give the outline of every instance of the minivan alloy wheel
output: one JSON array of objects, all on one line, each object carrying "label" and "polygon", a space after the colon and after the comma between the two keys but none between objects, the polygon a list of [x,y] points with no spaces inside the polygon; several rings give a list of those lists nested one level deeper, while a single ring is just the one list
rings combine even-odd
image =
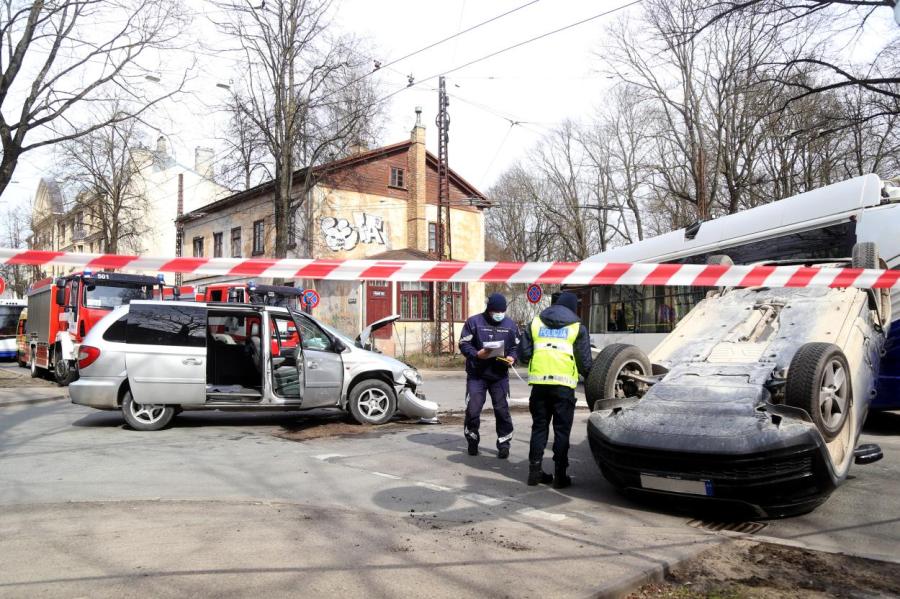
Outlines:
[{"label": "minivan alloy wheel", "polygon": [[831,360],[826,366],[822,374],[819,397],[819,407],[823,421],[829,428],[837,427],[844,417],[848,402],[848,389],[846,373],[842,364],[839,360]]},{"label": "minivan alloy wheel", "polygon": [[388,411],[390,404],[390,400],[387,395],[382,390],[375,388],[364,391],[359,399],[358,404],[360,411],[366,418],[376,420],[384,416]]},{"label": "minivan alloy wheel", "polygon": [[132,401],[130,408],[132,415],[135,419],[145,424],[151,425],[156,423],[163,418],[166,409],[166,405],[148,404],[138,404]]}]

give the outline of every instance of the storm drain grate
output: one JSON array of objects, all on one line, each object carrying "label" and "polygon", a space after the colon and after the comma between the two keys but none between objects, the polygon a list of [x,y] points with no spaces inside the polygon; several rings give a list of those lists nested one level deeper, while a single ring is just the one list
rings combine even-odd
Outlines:
[{"label": "storm drain grate", "polygon": [[695,528],[712,532],[720,532],[725,531],[746,534],[756,534],[765,528],[768,524],[757,522],[718,522],[694,519],[687,522],[688,526]]}]

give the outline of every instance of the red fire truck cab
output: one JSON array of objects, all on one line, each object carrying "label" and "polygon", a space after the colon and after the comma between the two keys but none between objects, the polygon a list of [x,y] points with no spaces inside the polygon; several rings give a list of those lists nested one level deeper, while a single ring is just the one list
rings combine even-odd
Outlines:
[{"label": "red fire truck cab", "polygon": [[253,281],[245,283],[230,283],[214,284],[198,289],[197,301],[210,302],[232,302],[285,307],[297,310],[301,308],[302,289],[288,286],[258,285]]},{"label": "red fire truck cab", "polygon": [[159,281],[156,277],[108,272],[85,272],[73,273],[53,280],[49,278],[34,283],[28,292],[28,317],[25,330],[29,365],[33,377],[39,376],[42,370],[51,371],[59,384],[64,386],[77,379],[77,364],[79,345],[89,330],[111,310],[134,299],[152,299]]}]

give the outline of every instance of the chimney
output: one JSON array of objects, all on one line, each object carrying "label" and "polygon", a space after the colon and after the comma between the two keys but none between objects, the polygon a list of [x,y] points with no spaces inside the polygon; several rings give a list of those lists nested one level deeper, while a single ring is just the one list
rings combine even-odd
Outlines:
[{"label": "chimney", "polygon": [[426,161],[425,128],[421,121],[422,107],[416,107],[416,122],[411,132],[411,143],[408,153],[408,187],[409,197],[407,205],[407,248],[428,251],[428,236],[426,216]]},{"label": "chimney", "polygon": [[195,147],[195,163],[194,170],[204,178],[212,180],[214,175],[213,166],[214,151],[210,148],[204,147]]},{"label": "chimney", "polygon": [[348,150],[348,156],[356,156],[361,154],[365,152],[369,149],[364,141],[358,140],[349,145]]},{"label": "chimney", "polygon": [[167,142],[164,136],[159,136],[157,140],[157,144],[156,151],[160,156],[168,156],[168,149]]}]

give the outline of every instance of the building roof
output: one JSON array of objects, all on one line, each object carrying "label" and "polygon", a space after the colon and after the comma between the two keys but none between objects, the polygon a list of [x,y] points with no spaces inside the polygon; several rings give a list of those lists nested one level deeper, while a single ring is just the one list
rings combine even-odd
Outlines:
[{"label": "building roof", "polygon": [[377,254],[365,257],[368,260],[392,260],[403,261],[414,260],[435,261],[438,259],[435,254],[412,248],[401,248],[403,249],[390,250]]},{"label": "building roof", "polygon": [[[366,151],[317,166],[312,168],[312,177],[319,176],[358,165],[384,156],[408,151],[412,140],[397,143]],[[274,190],[276,183],[274,179],[231,195],[201,207],[178,218],[179,221],[190,220],[269,193]],[[486,202],[486,196],[452,169],[450,169],[450,178],[452,182],[471,196]],[[292,176],[292,185],[295,185],[307,176],[309,168],[295,170]],[[436,167],[438,163],[437,157],[430,152],[426,150],[426,164]]]}]

